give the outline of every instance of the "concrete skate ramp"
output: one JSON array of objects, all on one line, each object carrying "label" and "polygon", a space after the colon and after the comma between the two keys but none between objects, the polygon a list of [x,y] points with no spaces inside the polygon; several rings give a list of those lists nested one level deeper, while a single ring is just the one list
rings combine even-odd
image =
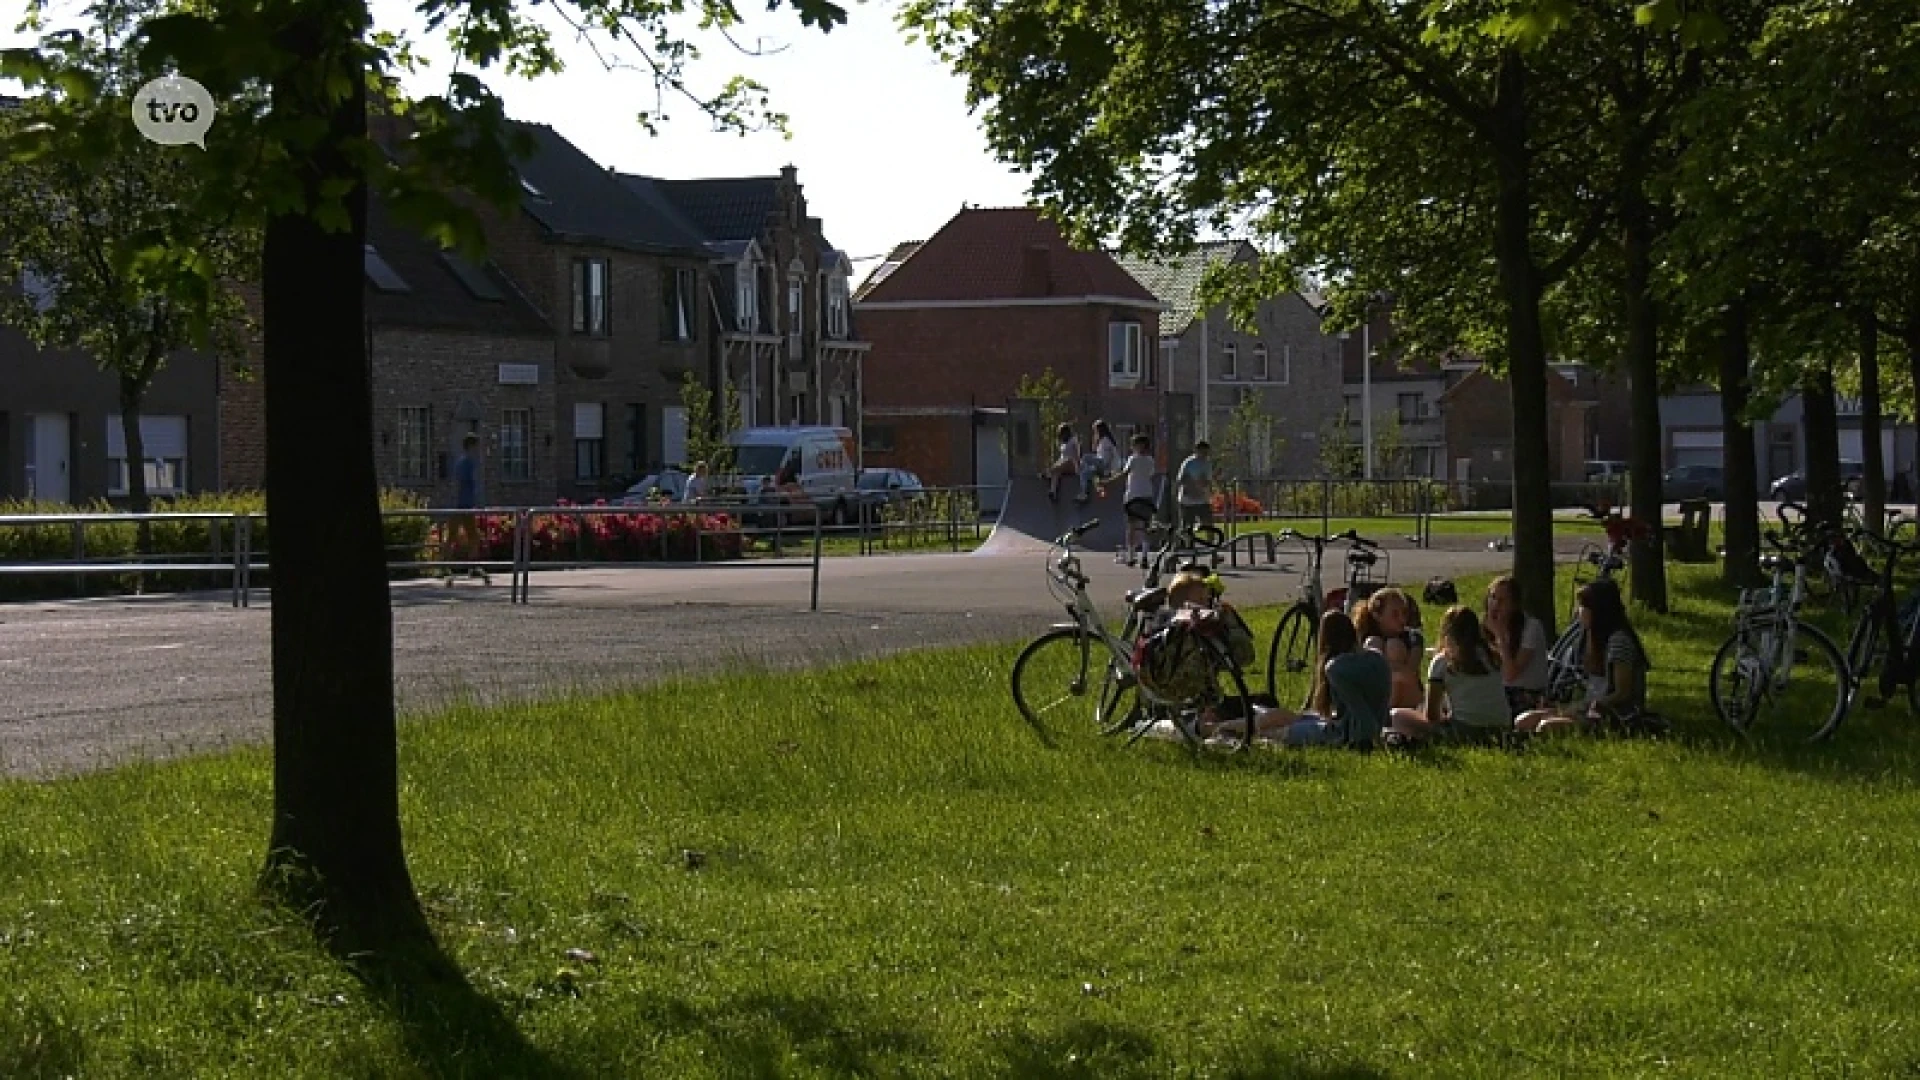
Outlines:
[{"label": "concrete skate ramp", "polygon": [[1099,525],[1079,539],[1075,546],[1093,551],[1116,552],[1123,543],[1126,529],[1122,497],[1124,485],[1118,478],[1109,483],[1105,499],[1096,492],[1087,504],[1076,504],[1077,481],[1063,479],[1058,502],[1049,499],[1045,482],[1034,476],[1011,477],[997,524],[987,539],[974,553],[978,555],[1003,555],[1044,553],[1054,539],[1089,519],[1099,518]]}]

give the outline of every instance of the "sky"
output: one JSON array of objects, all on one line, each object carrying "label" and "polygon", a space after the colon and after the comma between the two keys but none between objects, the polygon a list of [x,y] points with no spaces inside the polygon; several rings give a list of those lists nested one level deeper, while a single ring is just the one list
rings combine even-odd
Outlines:
[{"label": "sky", "polygon": [[[567,70],[530,81],[491,72],[481,74],[516,119],[549,124],[600,163],[625,171],[670,178],[773,175],[784,165],[796,165],[811,215],[821,218],[828,241],[856,258],[856,282],[896,243],[926,239],[964,205],[1008,206],[1026,203],[1026,182],[990,156],[977,118],[966,111],[963,81],[942,66],[923,43],[909,44],[894,22],[897,0],[848,4],[848,23],[827,34],[803,26],[789,9],[768,13],[760,3],[742,3],[746,23],[733,37],[750,48],[758,37],[768,55],[744,56],[719,37],[699,36],[704,56],[689,66],[693,88],[711,93],[736,73],[767,85],[773,108],[789,115],[790,141],[773,131],[742,136],[716,132],[690,102],[667,100],[670,119],[652,138],[634,117],[658,107],[650,76],[635,70],[609,70],[542,6],[521,6],[549,27]],[[408,0],[372,0],[377,29],[407,30],[431,66],[403,81],[412,94],[436,93],[446,87],[450,56],[437,37],[426,37]],[[12,11],[0,39],[8,47],[32,43],[13,30],[21,0],[0,0],[0,12]],[[72,0],[56,4],[56,12],[78,10]]]}]

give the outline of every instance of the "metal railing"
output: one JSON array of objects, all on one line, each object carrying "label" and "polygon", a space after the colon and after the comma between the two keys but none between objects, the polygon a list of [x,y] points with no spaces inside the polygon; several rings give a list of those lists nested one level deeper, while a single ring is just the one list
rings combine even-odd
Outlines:
[{"label": "metal railing", "polygon": [[[704,503],[636,506],[560,506],[464,510],[412,508],[382,510],[383,527],[393,520],[424,519],[431,523],[466,518],[475,519],[478,532],[503,519],[508,523],[508,558],[489,558],[484,550],[477,558],[419,557],[436,540],[430,523],[417,540],[387,544],[387,573],[472,570],[505,571],[510,575],[509,602],[529,603],[532,571],[719,563],[778,568],[796,563],[744,558],[706,558],[709,539],[738,537],[743,555],[749,536],[772,532],[777,552],[783,535],[799,525],[811,540],[804,558],[810,572],[810,610],[818,610],[823,532],[822,516],[804,511],[770,511],[775,524],[770,528],[747,528],[731,517],[723,528],[709,528],[708,519],[733,509]],[[37,576],[73,575],[76,591],[85,594],[87,578],[94,576],[205,575],[226,577],[231,607],[250,607],[254,572],[271,573],[271,551],[254,551],[255,524],[268,518],[258,511],[227,512],[77,513],[0,515],[0,529],[63,531],[65,554],[59,557],[0,560],[0,578],[16,575]],[[169,524],[205,524],[210,538],[206,555],[88,554],[88,528]],[[659,530],[661,559],[603,558],[584,538],[592,531],[581,524],[600,517],[665,519]],[[538,522],[574,521],[571,538],[575,546],[570,556],[555,557],[566,536],[540,533]],[[676,535],[670,523],[674,518],[692,518],[692,527],[679,533],[683,544],[690,538],[691,559],[671,560]],[[448,542],[442,534],[435,550]]]}]

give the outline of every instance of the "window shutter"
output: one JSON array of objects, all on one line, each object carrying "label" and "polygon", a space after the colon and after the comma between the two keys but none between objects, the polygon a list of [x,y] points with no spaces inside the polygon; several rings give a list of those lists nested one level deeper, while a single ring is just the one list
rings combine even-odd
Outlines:
[{"label": "window shutter", "polygon": [[598,403],[576,403],[574,407],[574,438],[579,439],[602,439],[604,435],[604,407]]}]

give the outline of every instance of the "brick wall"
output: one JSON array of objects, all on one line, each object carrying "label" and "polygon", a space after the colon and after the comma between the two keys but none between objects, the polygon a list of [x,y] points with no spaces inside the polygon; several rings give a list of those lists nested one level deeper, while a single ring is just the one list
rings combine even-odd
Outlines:
[{"label": "brick wall", "polygon": [[220,484],[227,489],[261,489],[265,484],[266,460],[263,338],[258,330],[263,314],[259,285],[245,284],[236,288],[253,322],[253,330],[246,335],[244,376],[222,373],[219,404],[220,424]]},{"label": "brick wall", "polygon": [[[1209,421],[1205,429],[1215,442],[1224,436],[1241,390],[1251,388],[1260,394],[1264,412],[1273,420],[1273,454],[1269,470],[1278,475],[1309,475],[1319,472],[1319,430],[1329,417],[1337,415],[1342,406],[1342,370],[1340,341],[1322,332],[1320,317],[1303,298],[1295,294],[1264,302],[1251,331],[1234,326],[1225,307],[1217,308],[1204,320],[1195,320],[1181,337],[1172,364],[1172,390],[1193,394],[1196,411],[1200,406],[1200,362],[1203,338],[1210,377],[1206,398]],[[1268,378],[1259,380],[1255,353],[1261,344],[1267,348]],[[1235,346],[1235,378],[1228,379],[1227,345]]]},{"label": "brick wall", "polygon": [[[545,338],[518,338],[446,331],[379,330],[374,333],[373,396],[376,465],[382,486],[410,490],[437,505],[449,505],[454,493],[451,471],[469,429],[481,434],[485,458],[483,489],[488,502],[497,505],[550,504],[556,495],[556,477],[572,467],[571,435],[563,439],[554,424],[555,385],[552,340]],[[506,409],[525,409],[533,412],[529,444],[531,479],[511,482],[504,477],[499,439]],[[428,477],[401,476],[401,409],[428,407],[432,428],[428,442]],[[501,386],[498,381],[499,364],[536,364],[542,369],[538,386]]]},{"label": "brick wall", "polygon": [[1108,325],[1111,320],[1141,322],[1143,342],[1151,361],[1157,336],[1157,315],[1153,312],[1082,305],[1067,307],[1018,307],[975,309],[862,310],[859,314],[861,335],[873,345],[865,365],[864,407],[870,410],[909,407],[1002,407],[1024,377],[1050,368],[1065,380],[1076,402],[1074,422],[1082,427],[1099,417],[1116,425],[1156,423],[1160,393],[1158,388],[1119,389],[1107,386]]},{"label": "brick wall", "polygon": [[[1512,480],[1512,411],[1509,384],[1482,372],[1458,384],[1444,403],[1448,474],[1453,478],[1456,461],[1471,458],[1471,482],[1502,483]],[[1576,483],[1584,480],[1584,459],[1579,450],[1584,424],[1583,409],[1571,400],[1570,389],[1564,378],[1549,374],[1549,468],[1552,481]]]}]

